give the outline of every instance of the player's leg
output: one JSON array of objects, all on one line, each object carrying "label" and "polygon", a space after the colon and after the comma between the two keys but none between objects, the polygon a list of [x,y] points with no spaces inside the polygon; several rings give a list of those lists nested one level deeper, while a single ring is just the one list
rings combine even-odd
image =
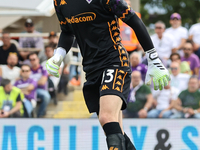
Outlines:
[{"label": "player's leg", "polygon": [[133,144],[129,138],[123,130],[123,124],[122,117],[123,119],[122,111],[120,111],[119,116],[119,123],[125,139],[125,142],[126,150],[136,150],[136,149]]},{"label": "player's leg", "polygon": [[122,111],[120,109],[119,116],[118,120],[123,134],[124,134],[123,126],[122,117],[123,119]]},{"label": "player's leg", "polygon": [[122,105],[122,101],[123,102],[121,98],[115,95],[106,95],[100,97],[100,102],[99,119],[100,123],[102,126],[107,138],[106,137],[107,145],[109,150],[114,150],[115,148],[119,150],[126,150],[125,145],[125,139],[123,134],[118,120],[119,120],[119,113],[121,109]]}]

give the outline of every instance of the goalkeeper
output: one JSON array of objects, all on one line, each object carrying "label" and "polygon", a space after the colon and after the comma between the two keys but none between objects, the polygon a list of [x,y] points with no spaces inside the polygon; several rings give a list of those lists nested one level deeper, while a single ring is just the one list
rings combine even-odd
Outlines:
[{"label": "goalkeeper", "polygon": [[79,1],[73,0],[54,0],[54,4],[57,16],[59,20],[61,29],[62,30],[57,49],[56,49],[53,57],[48,60],[46,65],[49,73],[57,77],[59,77],[58,69],[66,54],[70,49],[75,35],[83,57],[83,69],[86,73],[86,81],[83,87],[83,92],[86,104],[90,113],[96,112],[98,115],[101,126],[102,126],[107,138],[106,138],[108,149],[113,150],[135,150],[135,148],[130,140],[123,130],[122,125],[122,110],[126,108],[126,103],[131,81],[131,71],[127,52],[121,42],[118,23],[118,19],[120,19],[130,26],[135,32],[139,41],[147,55],[148,63],[148,67],[145,84],[150,84],[153,77],[154,90],[161,89],[168,84],[169,78],[168,72],[160,60],[149,36],[144,24],[127,4],[124,0],[83,0]]}]

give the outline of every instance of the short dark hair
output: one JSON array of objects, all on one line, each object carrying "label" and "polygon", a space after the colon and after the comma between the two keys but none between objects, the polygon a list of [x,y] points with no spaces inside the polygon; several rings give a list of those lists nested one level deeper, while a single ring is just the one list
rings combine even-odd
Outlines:
[{"label": "short dark hair", "polygon": [[192,44],[192,47],[194,43],[193,40],[189,39],[187,39],[185,43],[188,43]]},{"label": "short dark hair", "polygon": [[6,79],[2,78],[1,82],[1,86],[5,87],[7,85],[11,82],[9,79]]},{"label": "short dark hair", "polygon": [[51,48],[54,49],[54,47],[50,44],[49,44],[45,46],[45,50],[47,48]]},{"label": "short dark hair", "polygon": [[56,49],[57,44],[53,43],[51,43],[47,45],[46,44],[45,49],[51,47],[49,48]]},{"label": "short dark hair", "polygon": [[56,49],[57,48],[57,44],[55,43],[52,43],[48,44],[52,47],[54,48],[52,49]]},{"label": "short dark hair", "polygon": [[9,32],[5,31],[4,32],[3,30],[2,35],[7,34],[11,34]]},{"label": "short dark hair", "polygon": [[37,52],[31,52],[27,57],[29,60],[30,58],[30,56],[35,55],[37,55],[38,58],[38,56]]},{"label": "short dark hair", "polygon": [[179,59],[181,59],[180,55],[177,53],[173,53],[170,55],[170,59],[171,61],[173,56],[178,56]]}]

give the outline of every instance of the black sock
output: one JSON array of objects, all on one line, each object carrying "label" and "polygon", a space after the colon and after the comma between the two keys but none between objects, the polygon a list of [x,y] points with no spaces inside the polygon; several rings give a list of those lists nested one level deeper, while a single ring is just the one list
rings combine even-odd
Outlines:
[{"label": "black sock", "polygon": [[125,138],[123,134],[122,135],[122,131],[118,122],[109,122],[111,123],[106,123],[103,127],[103,129],[105,133],[107,138],[106,138],[108,149],[111,150],[109,149],[116,150],[114,149],[121,150],[126,150],[125,143]]},{"label": "black sock", "polygon": [[118,122],[108,122],[110,123],[106,123],[103,127],[103,129],[106,135],[107,136],[111,134],[121,133],[122,135],[122,131]]},{"label": "black sock", "polygon": [[125,144],[127,149],[128,150],[136,150],[136,149],[133,144],[129,138],[124,131]]}]

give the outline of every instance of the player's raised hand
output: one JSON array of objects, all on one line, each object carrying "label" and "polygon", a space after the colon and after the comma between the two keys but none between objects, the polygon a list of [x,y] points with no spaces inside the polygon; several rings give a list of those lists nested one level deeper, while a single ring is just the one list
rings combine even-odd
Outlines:
[{"label": "player's raised hand", "polygon": [[46,64],[46,66],[48,73],[58,78],[59,76],[59,69],[61,64],[63,60],[63,57],[60,55],[55,55],[49,59]]},{"label": "player's raised hand", "polygon": [[146,76],[145,80],[145,84],[150,85],[151,83],[152,78],[153,78],[154,88],[156,90],[160,89],[161,90],[166,86],[168,85],[168,81],[170,81],[170,76],[168,71],[165,67],[161,61],[158,57],[158,55],[156,51],[154,50],[156,49],[151,49],[153,50],[150,50],[146,52],[148,63],[148,67]]}]

